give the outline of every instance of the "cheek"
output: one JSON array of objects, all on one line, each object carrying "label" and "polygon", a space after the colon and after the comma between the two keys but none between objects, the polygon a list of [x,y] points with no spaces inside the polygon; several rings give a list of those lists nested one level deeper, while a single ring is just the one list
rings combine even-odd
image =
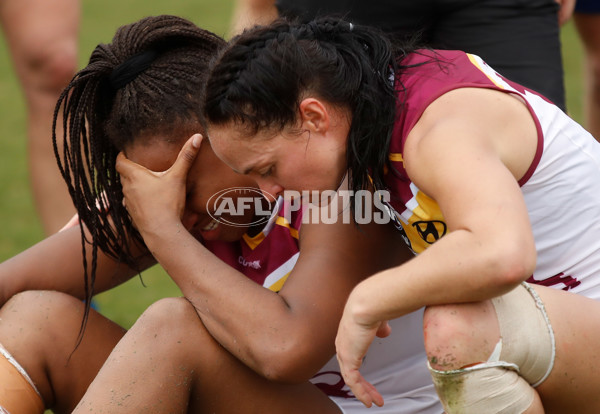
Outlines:
[{"label": "cheek", "polygon": [[208,214],[206,210],[206,206],[208,202],[209,196],[205,197],[203,193],[202,195],[195,195],[187,199],[185,203],[185,208],[190,212],[195,214],[204,215]]}]

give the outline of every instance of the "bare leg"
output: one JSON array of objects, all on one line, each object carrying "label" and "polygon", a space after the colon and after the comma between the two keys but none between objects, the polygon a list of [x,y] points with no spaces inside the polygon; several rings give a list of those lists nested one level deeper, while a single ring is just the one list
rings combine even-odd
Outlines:
[{"label": "bare leg", "polygon": [[28,109],[28,160],[34,199],[46,233],[51,234],[60,229],[75,212],[66,187],[59,172],[52,147],[51,136],[52,119],[57,98],[77,70],[77,42],[80,14],[79,0],[1,0],[0,5],[0,18],[13,58],[15,69],[24,91]]},{"label": "bare leg", "polygon": [[339,409],[317,388],[308,383],[291,385],[270,382],[250,370],[218,344],[206,330],[192,305],[186,299],[163,299],[150,307],[140,318],[114,350],[74,412],[79,413],[107,412],[114,413],[214,413],[339,413]]},{"label": "bare leg", "polygon": [[600,412],[600,396],[598,392],[600,388],[600,355],[598,351],[600,344],[600,302],[578,295],[539,286],[534,286],[544,303],[555,333],[557,350],[554,368],[548,379],[537,388],[548,413],[566,413],[591,414]]},{"label": "bare leg", "polygon": [[596,139],[600,141],[600,14],[589,14],[575,13],[574,18],[579,34],[584,46],[585,52],[585,68],[586,72],[585,83],[585,103],[584,107],[585,115],[585,124],[587,129]]},{"label": "bare leg", "polygon": [[125,330],[92,310],[83,339],[78,348],[74,351],[83,313],[83,305],[81,301],[63,293],[42,291],[32,291],[18,294],[8,301],[0,310],[0,342],[14,357],[30,376],[41,394],[47,408],[51,408],[57,413],[70,413],[78,402],[117,342],[124,335]]}]

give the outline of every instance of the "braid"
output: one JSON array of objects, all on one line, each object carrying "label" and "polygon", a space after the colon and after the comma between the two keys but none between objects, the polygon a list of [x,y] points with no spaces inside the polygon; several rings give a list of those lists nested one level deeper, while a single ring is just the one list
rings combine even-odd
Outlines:
[{"label": "braid", "polygon": [[[132,224],[131,219],[122,204],[123,195],[120,181],[115,165],[117,154],[127,146],[144,139],[144,132],[151,132],[152,137],[161,134],[168,138],[174,130],[196,128],[200,125],[202,94],[207,75],[208,62],[225,43],[222,39],[184,19],[167,15],[147,18],[118,29],[111,44],[99,44],[93,52],[87,66],[78,72],[59,97],[54,113],[52,139],[58,165],[78,213],[81,228],[86,306],[79,341],[89,314],[89,306],[94,293],[95,274],[99,249],[117,260],[135,268],[136,262],[131,249],[131,242],[143,245],[143,240]],[[127,72],[129,63],[138,55],[146,56],[142,69],[115,83],[115,71]],[[58,122],[62,122],[63,136],[58,138],[56,132]],[[88,263],[87,251],[91,247],[91,263]],[[91,236],[86,238],[84,224]],[[59,151],[59,138],[62,145]]]},{"label": "braid", "polygon": [[322,18],[306,23],[291,22],[281,18],[268,26],[252,28],[237,36],[219,55],[213,65],[206,89],[205,118],[210,124],[223,125],[232,122],[244,125],[251,136],[262,128],[281,129],[296,124],[301,98],[307,91],[330,103],[348,109],[352,116],[348,141],[347,160],[350,185],[354,192],[374,186],[376,190],[384,188],[383,171],[388,164],[387,153],[397,109],[394,76],[401,68],[398,62],[415,48],[412,44],[398,46],[376,29],[351,24],[343,20],[331,18]]}]

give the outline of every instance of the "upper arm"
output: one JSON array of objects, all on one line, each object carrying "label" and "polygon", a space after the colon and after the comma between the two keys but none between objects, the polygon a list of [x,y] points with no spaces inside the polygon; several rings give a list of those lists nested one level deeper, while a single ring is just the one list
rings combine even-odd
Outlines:
[{"label": "upper arm", "polygon": [[465,230],[475,234],[483,241],[501,245],[532,249],[533,241],[527,209],[518,181],[531,164],[537,144],[537,130],[529,112],[521,102],[502,92],[476,89],[459,89],[442,96],[431,104],[407,139],[404,150],[405,167],[412,181],[424,192],[437,201],[447,223],[449,231]]}]

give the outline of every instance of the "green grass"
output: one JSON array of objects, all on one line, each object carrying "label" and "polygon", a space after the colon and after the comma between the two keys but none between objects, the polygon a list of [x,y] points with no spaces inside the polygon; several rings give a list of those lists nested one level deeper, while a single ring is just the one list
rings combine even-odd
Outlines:
[{"label": "green grass", "polygon": [[[19,86],[14,75],[4,39],[0,36],[0,130],[2,134],[0,144],[0,261],[9,258],[42,238],[42,230],[33,208],[31,195],[29,191],[25,155],[25,109]],[[80,41],[80,66],[84,66],[93,48],[99,43],[110,42],[116,28],[145,16],[160,14],[173,14],[185,17],[203,27],[222,35],[227,34],[233,0],[113,0],[87,0],[83,3],[83,12]],[[146,307],[160,297],[179,295],[179,290],[160,268],[156,267],[144,273],[143,278],[147,287],[143,287],[138,277],[110,292],[100,295],[97,299],[101,312],[128,328]],[[571,23],[562,32],[568,101],[571,115],[581,122],[581,47]]]}]

